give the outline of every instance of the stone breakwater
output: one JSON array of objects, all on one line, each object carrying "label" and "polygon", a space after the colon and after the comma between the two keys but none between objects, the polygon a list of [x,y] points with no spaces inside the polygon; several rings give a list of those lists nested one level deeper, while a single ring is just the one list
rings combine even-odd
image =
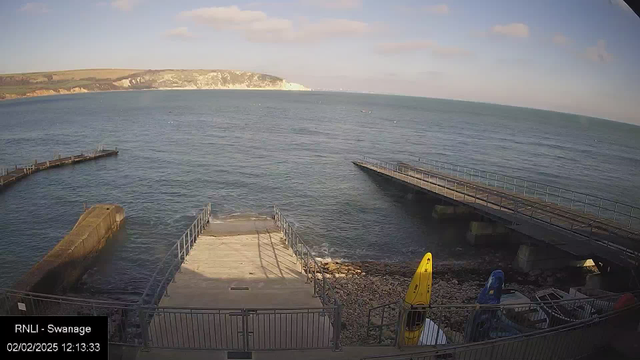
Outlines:
[{"label": "stone breakwater", "polygon": [[[353,345],[370,343],[366,329],[369,308],[398,301],[403,299],[419,261],[395,263],[363,261],[359,262],[332,262],[324,261],[321,265],[329,276],[329,280],[344,308],[342,319],[343,323],[341,336],[343,345]],[[473,304],[489,276],[492,270],[500,269],[505,272],[505,287],[513,288],[532,299],[535,292],[552,286],[567,291],[571,287],[584,285],[585,274],[593,270],[585,268],[571,268],[548,271],[534,271],[530,273],[517,272],[511,265],[513,254],[498,256],[494,254],[473,260],[461,261],[434,261],[433,283],[431,301],[433,305],[448,304]],[[438,322],[450,336],[447,326],[454,328],[459,335],[461,325],[465,323],[468,313],[461,311],[444,313]]]}]

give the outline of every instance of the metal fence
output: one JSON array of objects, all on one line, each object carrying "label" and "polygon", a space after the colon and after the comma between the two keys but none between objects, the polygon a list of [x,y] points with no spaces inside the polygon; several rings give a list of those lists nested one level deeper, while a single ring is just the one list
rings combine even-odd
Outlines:
[{"label": "metal fence", "polygon": [[142,334],[140,330],[138,314],[138,303],[131,303],[77,298],[42,294],[5,289],[0,289],[0,315],[80,315],[107,316],[109,320],[109,342],[117,344],[142,344]]},{"label": "metal fence", "polygon": [[526,333],[549,329],[602,315],[612,311],[616,302],[623,294],[611,294],[600,296],[557,300],[551,297],[532,302],[495,305],[446,305],[412,306],[402,301],[381,305],[370,309],[367,322],[367,343],[371,345],[382,345],[403,347],[421,345],[440,345],[463,344],[515,336]]},{"label": "metal fence", "polygon": [[182,263],[190,252],[198,237],[206,227],[210,220],[211,208],[210,202],[200,211],[192,224],[183,234],[180,238],[167,253],[156,269],[142,295],[140,299],[140,304],[148,304],[155,305],[159,303],[163,295],[167,295],[168,288],[168,284],[174,277],[175,273],[179,270]]},{"label": "metal fence", "polygon": [[528,197],[514,195],[497,188],[481,184],[476,181],[466,180],[445,174],[437,170],[425,170],[401,163],[391,163],[364,157],[363,163],[378,169],[394,172],[407,177],[407,181],[420,187],[427,188],[437,193],[470,206],[478,207],[484,211],[495,209],[507,212],[514,215],[546,223],[586,238],[596,241],[601,244],[623,252],[633,257],[640,256],[639,252],[611,241],[610,234],[622,238],[627,238],[636,241],[640,238],[640,233],[634,229],[610,220],[596,219],[592,214],[585,214],[560,206],[551,207],[542,202],[532,200]]},{"label": "metal fence", "polygon": [[510,176],[441,161],[418,157],[416,161],[425,165],[427,169],[444,173],[462,179],[478,182],[490,187],[521,195],[535,198],[543,202],[555,204],[593,215],[599,219],[609,219],[617,222],[629,228],[640,229],[640,208],[629,204],[559,187]]},{"label": "metal fence", "polygon": [[593,353],[599,348],[608,344],[617,337],[627,332],[636,332],[640,318],[640,304],[636,303],[624,308],[611,311],[585,319],[547,329],[537,330],[508,337],[478,342],[471,342],[463,344],[442,344],[430,346],[421,351],[394,355],[366,357],[362,359],[419,360],[451,358],[462,359],[476,359],[535,360],[555,360],[580,358]]},{"label": "metal fence", "polygon": [[275,309],[253,308],[222,309],[200,308],[180,308],[160,307],[154,308],[142,307],[140,318],[148,320],[143,322],[144,346],[155,348],[182,349],[206,349],[248,351],[261,350],[316,349],[327,348],[338,349],[339,341],[329,318],[336,317],[337,307],[321,308],[281,308]]},{"label": "metal fence", "polygon": [[327,275],[318,263],[310,249],[302,240],[298,233],[276,206],[274,206],[274,219],[277,225],[284,235],[287,245],[291,248],[294,254],[302,266],[302,270],[307,277],[307,282],[313,283],[313,294],[320,298],[321,302],[324,307],[330,307],[336,310],[328,313],[334,330],[334,345],[337,350],[340,346],[339,342],[341,325],[341,304],[336,296],[333,288],[327,279]]},{"label": "metal fence", "polygon": [[334,290],[330,284],[322,267],[319,265],[308,246],[302,241],[298,233],[282,214],[278,208],[274,206],[274,214],[275,222],[283,233],[287,243],[302,266],[302,270],[307,276],[307,282],[313,282],[314,296],[318,296],[324,306],[339,306],[340,303],[335,294]]}]

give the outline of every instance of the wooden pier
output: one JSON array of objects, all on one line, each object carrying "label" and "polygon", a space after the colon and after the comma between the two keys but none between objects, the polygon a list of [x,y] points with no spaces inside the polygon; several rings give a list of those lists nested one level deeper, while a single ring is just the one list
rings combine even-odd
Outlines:
[{"label": "wooden pier", "polygon": [[0,190],[21,180],[34,173],[52,168],[64,166],[116,155],[120,152],[116,148],[112,150],[99,148],[86,153],[64,157],[58,156],[58,158],[41,162],[34,160],[34,163],[30,165],[20,166],[16,166],[12,169],[8,168],[4,169],[0,169]]},{"label": "wooden pier", "polygon": [[628,214],[613,213],[612,219],[601,215],[609,209],[590,211],[584,201],[572,201],[571,205],[563,203],[564,196],[554,194],[557,198],[549,199],[549,193],[545,194],[546,198],[530,190],[530,194],[515,192],[502,184],[499,178],[459,176],[453,171],[445,171],[440,167],[417,166],[402,162],[392,163],[370,159],[353,161],[359,167],[396,180],[440,198],[449,203],[472,208],[475,212],[502,224],[534,241],[560,249],[581,259],[595,259],[633,269],[637,268],[640,263],[640,230],[635,227],[637,217],[632,208]]}]

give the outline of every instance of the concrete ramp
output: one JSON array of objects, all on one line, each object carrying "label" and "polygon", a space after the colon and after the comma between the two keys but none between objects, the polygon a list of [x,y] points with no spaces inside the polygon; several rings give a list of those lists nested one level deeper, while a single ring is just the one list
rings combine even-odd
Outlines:
[{"label": "concrete ramp", "polygon": [[153,318],[149,325],[149,340],[152,347],[203,349],[269,349],[326,348],[331,346],[333,332],[329,317],[334,309],[325,309],[319,299],[313,296],[313,284],[307,283],[307,277],[301,270],[301,265],[287,244],[283,235],[271,218],[253,217],[220,221],[213,220],[198,238],[157,308],[152,310]]}]

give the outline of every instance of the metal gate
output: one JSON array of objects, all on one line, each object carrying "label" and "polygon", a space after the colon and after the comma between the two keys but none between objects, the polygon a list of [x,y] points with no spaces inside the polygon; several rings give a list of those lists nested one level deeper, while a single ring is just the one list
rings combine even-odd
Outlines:
[{"label": "metal gate", "polygon": [[143,346],[151,348],[229,350],[245,351],[262,350],[314,349],[326,348],[339,349],[339,331],[334,331],[333,320],[339,319],[339,307],[275,309],[223,309],[152,307],[140,309],[140,315],[143,337]]}]

